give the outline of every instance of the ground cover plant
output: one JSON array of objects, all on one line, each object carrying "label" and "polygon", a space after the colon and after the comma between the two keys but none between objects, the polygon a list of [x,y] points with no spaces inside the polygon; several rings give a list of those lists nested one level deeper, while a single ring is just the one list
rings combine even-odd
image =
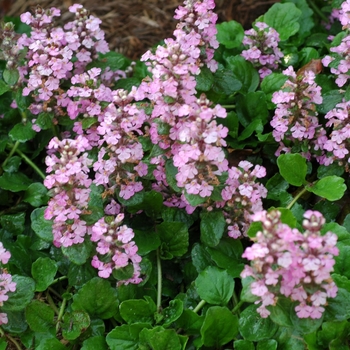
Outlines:
[{"label": "ground cover plant", "polygon": [[350,253],[349,164],[349,57],[350,1],[284,1],[275,4],[246,31],[235,21],[218,23],[213,0],[187,0],[174,13],[178,22],[172,38],[168,38],[133,62],[108,48],[99,20],[77,3],[70,7],[76,18],[62,27],[54,25],[60,10],[37,8],[16,18],[7,18],[2,28],[0,98],[0,193],[0,287],[0,349],[240,349],[348,349],[350,306]]}]

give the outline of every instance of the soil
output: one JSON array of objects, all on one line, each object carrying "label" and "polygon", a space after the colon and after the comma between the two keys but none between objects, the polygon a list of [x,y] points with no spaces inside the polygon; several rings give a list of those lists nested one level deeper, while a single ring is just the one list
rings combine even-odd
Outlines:
[{"label": "soil", "polygon": [[[106,32],[106,40],[109,44],[111,49],[122,53],[126,56],[132,59],[137,59],[150,48],[165,38],[172,37],[172,33],[176,26],[176,22],[173,18],[175,8],[183,3],[181,0],[82,0],[78,1],[70,0],[0,0],[0,20],[5,16],[15,17],[25,12],[30,11],[38,5],[44,8],[56,7],[61,9],[62,16],[57,24],[61,25],[73,18],[73,14],[68,12],[68,7],[77,2],[83,5],[93,15],[100,18],[102,22],[101,28]],[[219,16],[219,22],[234,20],[241,23],[245,29],[249,29],[253,21],[267,10],[276,0],[216,0],[216,12]]]}]

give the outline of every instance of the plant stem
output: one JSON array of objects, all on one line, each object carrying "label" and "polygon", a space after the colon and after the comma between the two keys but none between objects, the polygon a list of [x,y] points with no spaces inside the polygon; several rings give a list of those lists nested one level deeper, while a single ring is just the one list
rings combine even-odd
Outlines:
[{"label": "plant stem", "polygon": [[45,179],[46,177],[44,173],[28,158],[23,152],[18,149],[14,150],[27,162],[27,164],[31,166],[37,173],[42,179]]},{"label": "plant stem", "polygon": [[308,2],[310,6],[314,11],[315,12],[326,22],[330,21],[329,20],[322,12],[314,2],[313,0],[309,0],[306,2]]},{"label": "plant stem", "polygon": [[[235,306],[234,309],[239,303],[237,296],[235,292],[233,292],[232,298]],[[237,312],[238,316],[240,313],[238,308]]]},{"label": "plant stem", "polygon": [[301,196],[307,192],[307,189],[304,187],[293,199],[288,205],[286,208],[287,209],[291,209],[292,207],[297,201]]},{"label": "plant stem", "polygon": [[2,168],[6,165],[9,160],[16,151],[20,143],[21,142],[17,141],[16,142],[12,147],[11,145],[11,150],[9,154],[2,164]]},{"label": "plant stem", "polygon": [[[58,332],[60,327],[60,323],[64,313],[67,302],[67,300],[68,299],[64,298],[63,299],[59,312],[57,319],[56,328],[56,332]],[[68,287],[67,292],[68,293],[70,288],[71,287]]]},{"label": "plant stem", "polygon": [[5,334],[5,333],[1,327],[0,329],[0,333],[1,337],[5,337],[9,339],[14,345],[18,350],[22,350],[21,346],[18,343],[11,335]]},{"label": "plant stem", "polygon": [[201,300],[198,304],[193,311],[193,312],[197,313],[206,303],[206,302],[205,300]]},{"label": "plant stem", "polygon": [[68,277],[66,276],[62,276],[58,278],[53,281],[50,286],[51,286],[56,283],[63,280],[68,279]]},{"label": "plant stem", "polygon": [[51,296],[47,290],[46,297],[48,302],[51,307],[55,312],[58,316],[59,312],[59,311],[57,307],[53,301],[52,297]]},{"label": "plant stem", "polygon": [[158,247],[157,252],[157,273],[158,277],[157,284],[157,310],[160,314],[161,309],[161,305],[162,287],[162,268],[161,266],[160,251]]},{"label": "plant stem", "polygon": [[244,302],[245,301],[240,300],[232,310],[232,312],[233,314],[237,312],[239,315],[239,310],[240,308]]}]

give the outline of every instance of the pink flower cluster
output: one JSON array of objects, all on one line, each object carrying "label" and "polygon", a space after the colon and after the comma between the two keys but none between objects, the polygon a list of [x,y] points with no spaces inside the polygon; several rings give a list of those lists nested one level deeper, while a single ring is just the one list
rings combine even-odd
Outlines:
[{"label": "pink flower cluster", "polygon": [[272,102],[276,104],[275,115],[270,123],[273,128],[272,134],[275,140],[281,144],[276,153],[278,156],[282,151],[289,152],[293,149],[294,152],[300,152],[309,160],[312,153],[316,154],[321,148],[325,138],[325,132],[318,119],[315,104],[322,104],[321,87],[315,83],[315,73],[310,69],[299,75],[295,72],[292,65],[282,72],[289,78],[279,91],[274,92]]},{"label": "pink flower cluster", "polygon": [[245,35],[242,42],[245,46],[249,46],[247,50],[243,50],[241,54],[246,60],[252,62],[254,66],[260,68],[259,72],[261,79],[273,72],[271,71],[277,69],[282,57],[284,56],[280,49],[277,47],[280,40],[278,32],[274,29],[263,22],[255,22],[255,28],[245,31]]},{"label": "pink flower cluster", "polygon": [[[92,182],[88,177],[89,169],[93,161],[88,158],[86,151],[92,148],[86,138],[79,136],[74,140],[70,139],[65,139],[61,141],[56,137],[51,140],[48,146],[49,154],[46,158],[47,173],[53,173],[48,175],[44,181],[45,186],[53,191],[53,197],[49,202],[44,215],[45,219],[49,220],[53,219],[53,243],[58,247],[62,246],[66,247],[83,242],[88,229],[85,221],[80,218],[80,215],[86,213],[90,192],[90,186]],[[60,157],[55,156],[56,151]]]},{"label": "pink flower cluster", "polygon": [[263,210],[262,202],[262,198],[265,198],[267,194],[266,188],[261,184],[256,182],[256,178],[261,178],[266,176],[266,169],[258,164],[252,170],[253,164],[247,161],[241,161],[238,165],[238,167],[231,167],[228,171],[228,177],[225,183],[225,186],[221,193],[222,197],[224,201],[216,203],[216,207],[222,208],[228,225],[228,235],[234,239],[245,236],[251,222],[251,216],[252,214]]},{"label": "pink flower cluster", "polygon": [[350,146],[349,142],[350,138],[350,119],[349,114],[350,106],[350,102],[348,101],[337,104],[335,108],[331,110],[325,115],[325,119],[329,119],[325,126],[332,127],[332,131],[323,144],[322,147],[325,152],[325,155],[319,159],[320,164],[329,165],[336,161],[339,165],[344,166],[346,171],[349,172],[349,156]]},{"label": "pink flower cluster", "polygon": [[[150,162],[157,166],[154,175],[158,182],[155,186],[158,190],[168,187],[165,177],[165,158],[173,160],[178,172],[176,176],[177,186],[183,190],[183,194],[195,194],[204,198],[210,196],[218,180],[217,176],[228,170],[228,163],[225,157],[222,147],[226,145],[224,138],[229,130],[216,122],[215,117],[226,118],[226,111],[219,105],[212,108],[210,102],[204,94],[199,98],[196,97],[196,87],[195,75],[200,74],[200,67],[205,64],[214,72],[218,65],[213,59],[213,50],[219,46],[215,37],[216,31],[215,24],[217,17],[211,10],[215,7],[213,0],[195,1],[186,0],[184,8],[180,6],[176,13],[176,18],[181,20],[174,32],[175,39],[165,39],[165,46],[158,46],[155,53],[147,52],[142,58],[149,67],[152,78],[142,83],[138,89],[136,98],[140,100],[147,98],[153,105],[151,120],[150,136],[153,143],[165,150],[164,154],[153,158]],[[189,212],[195,210],[187,202],[183,195],[177,199],[166,191],[162,194],[167,199],[166,204],[186,207]]]},{"label": "pink flower cluster", "polygon": [[[100,20],[92,16],[88,16],[88,12],[81,5],[75,4],[68,9],[76,15],[75,20],[65,25],[64,30],[60,27],[53,27],[53,18],[60,16],[60,10],[55,8],[45,11],[37,6],[34,16],[28,12],[21,15],[21,21],[31,26],[31,36],[23,35],[18,41],[18,49],[27,48],[27,65],[20,68],[20,72],[25,86],[23,90],[23,96],[31,95],[35,101],[29,108],[34,115],[44,112],[53,112],[56,117],[62,114],[58,103],[63,91],[61,85],[71,77],[73,71],[77,73],[82,73],[87,65],[95,58],[98,52],[103,53],[108,52],[108,46],[104,38],[104,33],[99,28]],[[40,125],[34,125],[35,131],[40,131]],[[32,122],[35,123],[35,117]]]},{"label": "pink flower cluster", "polygon": [[295,228],[291,228],[281,221],[281,214],[277,209],[268,213],[264,211],[253,215],[253,221],[261,221],[263,229],[256,234],[256,242],[245,250],[243,257],[251,261],[251,266],[246,265],[241,275],[244,278],[252,275],[255,281],[251,284],[251,293],[259,297],[257,304],[261,302],[260,306],[257,310],[262,317],[266,318],[270,313],[266,306],[276,305],[279,294],[299,303],[295,308],[296,313],[299,318],[311,318],[316,319],[321,317],[328,298],[334,298],[337,294],[337,287],[331,277],[335,262],[333,256],[338,255],[337,236],[331,232],[321,235],[320,231],[326,221],[320,212],[309,210],[305,212],[303,222],[304,234]]},{"label": "pink flower cluster", "polygon": [[103,278],[107,278],[111,275],[113,270],[117,270],[125,267],[132,263],[134,272],[131,278],[122,281],[123,285],[129,283],[138,284],[143,280],[140,277],[140,267],[141,257],[137,254],[138,248],[132,240],[134,233],[132,229],[122,224],[125,214],[119,213],[114,218],[109,216],[105,218],[102,218],[93,225],[91,231],[91,241],[98,242],[96,250],[100,254],[101,260],[96,254],[93,258],[92,265],[99,270],[98,275]]},{"label": "pink flower cluster", "polygon": [[[10,297],[6,294],[9,292],[14,292],[16,289],[16,283],[12,281],[12,276],[5,270],[7,269],[1,269],[0,278],[0,306],[3,306],[4,302]],[[3,245],[0,241],[0,260],[2,264],[7,264],[11,256],[10,252],[6,250],[3,246]],[[8,322],[8,318],[6,313],[2,312],[0,314],[0,325],[9,323]]]},{"label": "pink flower cluster", "polygon": [[[330,66],[330,72],[336,75],[336,84],[340,87],[344,86],[350,77],[349,73],[350,67],[350,61],[349,57],[350,51],[350,35],[346,35],[338,46],[330,48],[330,51],[335,53],[330,55],[325,56],[322,61],[323,65],[327,67]],[[343,29],[350,30],[350,0],[347,0],[342,3],[340,10],[334,13],[334,15],[337,15],[339,20],[343,26]]]}]

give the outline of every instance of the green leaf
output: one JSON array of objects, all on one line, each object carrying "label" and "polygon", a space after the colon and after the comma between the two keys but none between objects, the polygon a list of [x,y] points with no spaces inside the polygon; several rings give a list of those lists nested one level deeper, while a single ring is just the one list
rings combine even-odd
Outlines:
[{"label": "green leaf", "polygon": [[242,83],[236,78],[234,73],[229,69],[221,69],[217,71],[216,71],[214,75],[214,80],[213,91],[217,93],[222,94],[228,95],[233,94],[240,90],[242,87]]},{"label": "green leaf", "polygon": [[40,341],[40,343],[36,345],[35,350],[67,350],[67,349],[58,339],[54,338],[48,338],[50,339],[45,338],[44,339]]},{"label": "green leaf", "polygon": [[55,276],[58,269],[56,262],[47,257],[44,258],[40,257],[32,265],[31,271],[34,279],[36,283],[36,291],[44,291],[50,286],[53,281]]},{"label": "green leaf", "polygon": [[27,306],[25,310],[26,319],[31,330],[35,332],[50,333],[55,334],[54,324],[54,310],[48,305],[38,300],[32,300]]},{"label": "green leaf", "polygon": [[179,257],[180,256],[184,255],[187,251],[189,243],[189,236],[187,226],[185,223],[179,222],[164,222],[156,226],[156,231],[159,235],[161,242],[161,257],[164,259],[171,259],[175,256]]},{"label": "green leaf", "polygon": [[200,331],[203,342],[205,346],[209,347],[213,347],[217,349],[234,339],[238,333],[238,317],[231,312],[228,308],[224,307],[217,306],[213,306],[208,309],[202,326]]},{"label": "green leaf", "polygon": [[82,265],[70,264],[69,265],[68,275],[67,275],[69,283],[70,286],[79,287],[80,287],[94,277],[96,277],[96,269],[93,268],[89,262],[86,262],[88,263]]},{"label": "green leaf", "polygon": [[239,330],[244,339],[252,341],[259,341],[273,338],[273,337],[277,330],[278,326],[272,322],[269,318],[261,318],[256,309],[260,306],[256,305],[250,305],[245,309],[241,312],[239,322]]},{"label": "green leaf", "polygon": [[90,317],[86,312],[82,311],[76,311],[72,312],[66,312],[63,317],[62,332],[63,337],[67,340],[73,340],[79,337],[90,325]]},{"label": "green leaf", "polygon": [[278,157],[277,162],[281,176],[290,184],[296,186],[300,186],[305,183],[305,179],[307,172],[307,168],[306,159],[299,154],[295,154],[287,153],[288,154],[283,154]]},{"label": "green leaf", "polygon": [[272,339],[268,339],[270,340],[263,340],[259,342],[258,342],[257,346],[257,350],[277,350],[277,348],[278,344],[276,340]]},{"label": "green leaf", "polygon": [[204,270],[207,266],[213,265],[213,262],[211,258],[210,253],[206,250],[204,245],[196,243],[193,248],[191,253],[191,257],[193,264],[195,267],[198,273],[199,273]]},{"label": "green leaf", "polygon": [[142,206],[147,216],[154,219],[158,218],[162,210],[163,206],[163,197],[160,192],[155,191],[151,190],[153,191],[147,192],[144,195]]},{"label": "green leaf", "polygon": [[313,193],[330,201],[334,201],[338,200],[342,198],[347,188],[344,183],[344,179],[337,176],[333,175],[331,176],[327,176],[312,184],[309,184],[306,188],[308,191]]},{"label": "green leaf", "polygon": [[196,90],[205,92],[210,90],[212,86],[214,81],[214,77],[212,72],[206,67],[202,67],[199,75],[196,75]]},{"label": "green leaf", "polygon": [[248,340],[240,339],[235,341],[234,342],[234,349],[237,350],[255,350],[255,348],[254,343]]},{"label": "green leaf", "polygon": [[223,213],[220,211],[214,211],[210,212],[202,212],[201,215],[200,229],[201,235],[201,241],[210,247],[214,247],[218,245],[224,233],[226,226],[226,222]]},{"label": "green leaf", "polygon": [[[116,327],[110,332],[106,335],[106,341],[108,345],[110,350],[121,350],[119,349],[128,350],[136,350],[140,349],[139,344],[139,334],[142,330],[152,327],[147,323],[137,323],[129,325],[123,325]],[[96,350],[95,348],[90,350]]]},{"label": "green leaf", "polygon": [[35,289],[35,283],[33,279],[25,276],[13,275],[11,280],[16,283],[16,291],[8,293],[9,298],[2,307],[3,310],[8,311],[17,311],[24,310],[25,308],[33,298]]},{"label": "green leaf", "polygon": [[25,228],[25,221],[26,213],[22,212],[20,213],[5,215],[0,216],[0,223],[3,228],[14,235],[18,235],[23,233]]},{"label": "green leaf", "polygon": [[332,341],[336,339],[340,339],[345,338],[344,340],[346,339],[350,329],[350,325],[348,321],[346,320],[342,320],[344,321],[337,321],[323,322],[322,326],[322,330],[318,330],[317,337],[319,344],[325,348],[328,348]]},{"label": "green leaf", "polygon": [[19,78],[19,73],[17,69],[8,69],[6,68],[2,73],[4,81],[9,85],[12,86],[16,84]]},{"label": "green leaf", "polygon": [[350,291],[342,287],[338,287],[337,297],[333,298],[328,298],[327,301],[328,304],[324,316],[324,321],[342,321],[350,318]]},{"label": "green leaf", "polygon": [[[104,336],[94,336],[83,341],[81,350],[97,350],[95,349],[102,350],[108,350],[107,344]],[[108,348],[113,350],[113,348],[112,347]]]},{"label": "green leaf", "polygon": [[19,167],[20,166],[22,161],[21,157],[17,156],[12,156],[3,166],[3,170],[6,172],[10,173],[14,173],[18,171]]},{"label": "green leaf", "polygon": [[179,319],[177,319],[176,323],[176,327],[179,328],[183,329],[188,335],[194,335],[199,334],[201,328],[204,320],[204,315],[200,316],[192,310],[190,309],[184,309],[182,314]]},{"label": "green leaf", "polygon": [[90,240],[86,239],[83,243],[75,244],[71,246],[67,247],[63,247],[61,248],[63,253],[69,260],[77,265],[83,265],[87,260],[89,258],[93,248],[92,242]]},{"label": "green leaf", "polygon": [[110,283],[106,280],[96,277],[89,281],[75,294],[73,298],[73,302],[71,306],[73,311],[77,311],[82,310],[88,313],[90,317],[94,317],[104,319],[110,318],[114,316],[117,311],[118,307],[118,302],[116,289],[111,287]]},{"label": "green leaf", "polygon": [[268,180],[266,184],[266,188],[268,192],[267,198],[270,199],[279,201],[282,194],[286,193],[286,192],[289,187],[289,186],[288,182],[284,180],[282,176],[278,173],[276,173]]},{"label": "green leaf", "polygon": [[264,77],[264,78],[261,83],[261,88],[264,93],[265,93],[268,104],[269,109],[273,109],[275,108],[275,104],[271,102],[272,96],[274,92],[281,90],[282,87],[285,83],[288,78],[287,76],[281,73],[272,73]]},{"label": "green leaf", "polygon": [[332,109],[339,103],[343,101],[343,95],[338,91],[340,90],[332,90],[322,94],[322,103],[318,105],[317,106],[317,111],[321,113],[325,114]]},{"label": "green leaf", "polygon": [[235,278],[239,277],[244,267],[241,256],[243,252],[242,244],[240,240],[235,240],[231,238],[227,238],[221,240],[218,245],[214,248],[207,247],[205,248],[209,253],[211,258],[217,265],[219,267],[226,270],[231,276]]},{"label": "green leaf", "polygon": [[52,242],[53,240],[52,227],[52,221],[46,220],[44,217],[44,212],[46,208],[47,207],[41,207],[43,208],[38,208],[32,211],[31,216],[31,227],[36,234],[38,236],[43,240],[47,242]]},{"label": "green leaf", "polygon": [[288,39],[288,38],[297,33],[300,27],[299,20],[302,14],[302,13],[294,4],[289,2],[284,4],[276,3],[270,7],[268,11],[263,15],[262,21],[269,25],[269,26],[273,28],[279,33],[281,42]]},{"label": "green leaf", "polygon": [[2,80],[0,80],[0,95],[2,95],[11,89],[10,86],[9,86]]},{"label": "green leaf", "polygon": [[209,266],[203,271],[199,275],[195,280],[195,284],[198,294],[200,298],[211,304],[218,305],[226,305],[232,296],[234,288],[234,279],[228,274],[226,270],[222,270],[218,268],[213,266]]},{"label": "green leaf", "polygon": [[121,303],[119,308],[121,317],[129,324],[137,322],[148,323],[150,324],[154,322],[154,315],[157,309],[155,304],[151,297],[145,296],[145,300],[139,299],[132,299],[126,300]]},{"label": "green leaf", "polygon": [[[258,130],[261,134],[262,130],[263,132],[262,127],[258,128],[258,126],[263,125],[267,122],[268,115],[268,111],[266,101],[266,97],[263,91],[257,91],[253,92],[249,92],[245,95],[240,95],[237,99],[237,113],[240,123],[246,128],[250,128],[250,136],[254,130]],[[254,127],[249,126],[254,122]],[[239,136],[243,139],[241,135]]]},{"label": "green leaf", "polygon": [[32,182],[25,174],[21,173],[4,173],[0,178],[0,188],[14,192],[24,191],[28,189],[28,188]]},{"label": "green leaf", "polygon": [[48,192],[46,188],[42,183],[38,182],[34,183],[32,183],[27,189],[24,194],[23,201],[28,203],[32,205],[34,207],[39,207],[47,204],[48,200],[47,192]]},{"label": "green leaf", "polygon": [[8,323],[6,324],[2,324],[1,327],[5,332],[10,332],[8,333],[22,335],[28,328],[28,323],[27,323],[24,310],[20,310],[22,311],[6,311],[6,312],[8,319]]},{"label": "green leaf", "polygon": [[174,329],[165,329],[162,327],[156,327],[152,329],[143,329],[140,333],[140,342],[143,346],[147,346],[146,350],[150,347],[153,350],[179,350],[183,349],[181,344],[180,337]]},{"label": "green leaf", "polygon": [[146,255],[150,252],[155,250],[159,247],[161,243],[160,239],[159,234],[153,231],[154,230],[147,231],[143,231],[134,229],[135,236],[134,239],[136,246],[137,244],[138,250],[138,254],[142,256]]},{"label": "green leaf", "polygon": [[176,175],[178,173],[178,169],[173,165],[173,163],[172,159],[168,159],[165,164],[165,168],[166,180],[170,187],[176,192],[181,192],[180,188],[177,186]]},{"label": "green leaf", "polygon": [[102,68],[100,69],[104,70],[109,67],[112,71],[114,71],[127,68],[130,64],[130,60],[121,54],[113,51],[103,54],[99,54],[99,56],[98,60],[94,61],[88,65],[88,69],[95,67]]},{"label": "green leaf", "polygon": [[239,47],[242,43],[242,42],[244,35],[244,30],[241,24],[233,20],[230,21],[221,23],[216,25],[217,31],[217,39],[219,43],[224,45],[227,49],[231,49],[237,47]]},{"label": "green leaf", "polygon": [[249,276],[250,277],[242,278],[242,289],[240,297],[241,300],[247,302],[252,303],[258,300],[259,298],[251,293],[251,285],[255,280],[253,277]]},{"label": "green leaf", "polygon": [[24,123],[26,124],[20,123],[16,124],[11,130],[9,133],[9,135],[13,141],[18,141],[22,143],[23,143],[34,138],[35,137],[37,133],[32,129],[32,124],[29,122]]},{"label": "green leaf", "polygon": [[252,92],[256,90],[260,82],[260,78],[257,70],[253,67],[252,63],[246,60],[242,56],[239,55],[235,56],[229,56],[226,60],[229,69],[233,72],[233,76],[239,81],[240,81],[242,85],[241,90],[243,92]]},{"label": "green leaf", "polygon": [[162,312],[163,319],[162,320],[162,326],[166,328],[167,327],[168,327],[180,317],[183,311],[183,302],[178,299],[174,299],[176,300],[172,300],[169,302],[169,306],[163,309]]}]

